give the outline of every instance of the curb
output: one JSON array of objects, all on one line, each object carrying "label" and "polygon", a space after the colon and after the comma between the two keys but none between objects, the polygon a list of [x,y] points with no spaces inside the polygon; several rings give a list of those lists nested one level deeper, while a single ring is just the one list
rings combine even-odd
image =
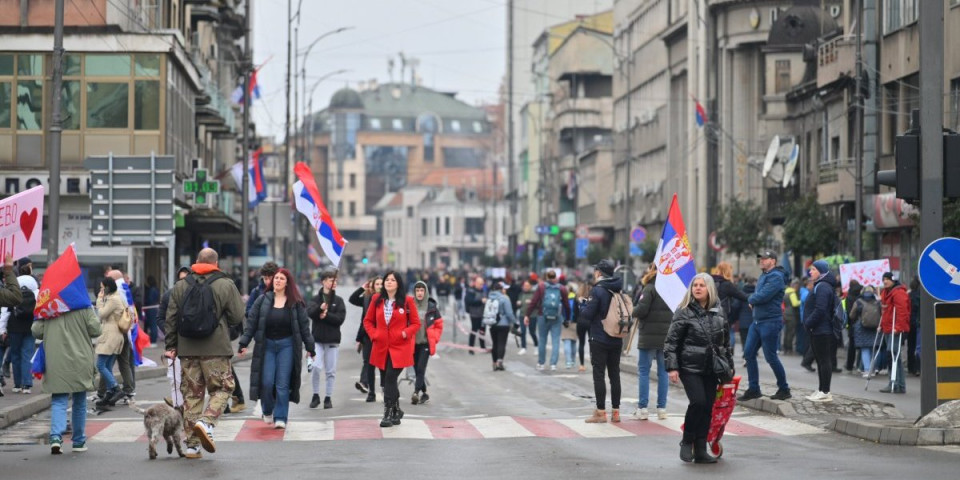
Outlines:
[{"label": "curb", "polygon": [[924,428],[914,427],[911,423],[903,421],[872,422],[856,418],[838,418],[831,423],[830,428],[836,432],[876,443],[891,445],[918,446],[939,446],[960,444],[960,428]]},{"label": "curb", "polygon": [[[7,407],[0,411],[0,429],[4,429],[10,426],[25,420],[50,408],[51,402],[51,394],[39,394],[33,396],[28,400],[20,404]],[[136,373],[137,379],[152,379],[166,377],[166,367],[147,367],[149,368],[138,369]]]}]

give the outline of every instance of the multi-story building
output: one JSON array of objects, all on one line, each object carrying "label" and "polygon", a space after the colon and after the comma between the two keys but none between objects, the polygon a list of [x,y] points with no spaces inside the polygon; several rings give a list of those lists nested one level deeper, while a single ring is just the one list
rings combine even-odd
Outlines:
[{"label": "multi-story building", "polygon": [[[43,232],[43,236],[60,235],[60,244],[75,242],[80,261],[95,279],[106,264],[129,270],[137,282],[149,275],[165,279],[173,276],[167,269],[167,249],[147,249],[143,256],[131,246],[96,247],[90,241],[89,172],[83,166],[84,158],[95,155],[170,155],[175,157],[177,182],[192,176],[198,167],[215,174],[224,171],[236,161],[237,113],[225,94],[237,84],[237,67],[242,59],[237,40],[242,39],[245,21],[239,3],[232,0],[189,2],[174,0],[143,2],[132,0],[73,0],[65,12],[62,107],[61,211],[44,213],[59,216],[60,232]],[[1,0],[0,5],[0,183],[6,196],[36,185],[48,185],[50,166],[47,157],[49,137],[54,9],[53,2],[24,2]],[[217,196],[209,207],[196,205],[177,188],[175,263],[189,264],[201,242],[215,244],[227,258],[239,239],[239,223],[233,215],[235,196],[229,191]]]}]

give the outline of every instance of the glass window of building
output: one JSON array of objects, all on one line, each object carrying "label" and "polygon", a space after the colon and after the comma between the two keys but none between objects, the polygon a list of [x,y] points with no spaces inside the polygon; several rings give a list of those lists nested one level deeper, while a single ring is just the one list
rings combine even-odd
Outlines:
[{"label": "glass window of building", "polygon": [[452,133],[453,132],[460,132],[461,130],[461,125],[459,120],[451,120],[450,125]]},{"label": "glass window of building", "polygon": [[21,130],[36,131],[41,131],[43,123],[43,80],[21,80],[16,83],[17,113],[17,128]]},{"label": "glass window of building", "polygon": [[474,133],[483,133],[483,127],[482,123],[478,121],[474,121],[472,124]]},{"label": "glass window of building", "polygon": [[131,56],[127,54],[87,54],[85,57],[85,73],[87,77],[96,77],[100,76],[105,77],[130,76],[131,72]]},{"label": "glass window of building", "polygon": [[401,119],[395,118],[392,121],[392,126],[393,130],[399,131],[403,130],[403,123]]},{"label": "glass window of building", "polygon": [[87,128],[128,128],[128,106],[129,84],[125,83],[91,82],[87,82]]},{"label": "glass window of building", "polygon": [[381,123],[380,119],[376,118],[370,118],[369,121],[369,125],[372,130],[381,130]]}]

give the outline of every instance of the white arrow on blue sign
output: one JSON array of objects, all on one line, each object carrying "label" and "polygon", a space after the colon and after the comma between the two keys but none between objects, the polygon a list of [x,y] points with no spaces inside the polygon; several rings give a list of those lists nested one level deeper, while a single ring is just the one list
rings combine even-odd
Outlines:
[{"label": "white arrow on blue sign", "polygon": [[960,238],[946,237],[934,241],[926,247],[920,257],[918,268],[919,279],[921,283],[931,296],[941,301],[952,302],[960,300]]}]

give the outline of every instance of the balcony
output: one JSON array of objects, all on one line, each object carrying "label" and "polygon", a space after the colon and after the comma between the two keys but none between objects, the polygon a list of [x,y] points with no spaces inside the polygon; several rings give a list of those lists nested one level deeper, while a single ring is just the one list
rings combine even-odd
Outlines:
[{"label": "balcony", "polygon": [[565,98],[554,103],[552,107],[555,115],[554,126],[558,131],[580,128],[612,129],[613,109],[612,99],[608,97],[600,98]]},{"label": "balcony", "polygon": [[197,122],[205,126],[217,135],[232,136],[236,131],[236,116],[229,100],[224,96],[216,85],[206,77],[201,77],[202,93],[196,97],[196,110]]},{"label": "balcony", "polygon": [[818,185],[817,190],[819,203],[825,205],[853,201],[855,189],[855,163],[853,158],[845,158],[832,161],[828,163],[820,164],[818,171]]},{"label": "balcony", "polygon": [[855,58],[856,40],[845,38],[841,36],[828,41],[819,46],[818,51],[817,86],[820,88],[844,78],[852,78],[855,74]]}]

